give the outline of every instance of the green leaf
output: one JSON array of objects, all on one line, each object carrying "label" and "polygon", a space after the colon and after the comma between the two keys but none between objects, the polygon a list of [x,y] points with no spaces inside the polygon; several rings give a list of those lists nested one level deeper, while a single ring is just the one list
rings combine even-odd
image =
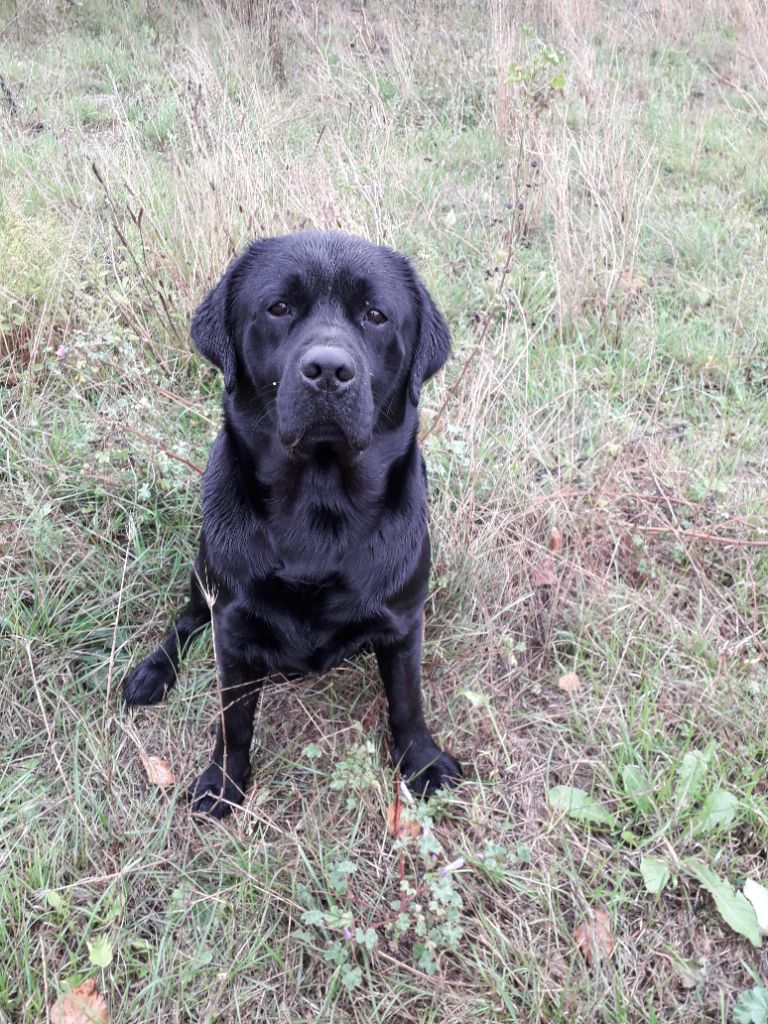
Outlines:
[{"label": "green leaf", "polygon": [[760,948],[762,941],[755,911],[750,902],[740,893],[735,892],[729,882],[720,879],[718,875],[698,859],[689,858],[682,862],[684,869],[698,881],[701,886],[713,896],[717,910],[725,922],[737,933],[749,939],[753,946]]},{"label": "green leaf", "polygon": [[350,875],[357,870],[357,864],[347,860],[332,865],[329,871],[329,882],[334,891],[340,894],[346,893],[350,883]]},{"label": "green leaf", "polygon": [[508,79],[506,80],[510,83],[518,83],[522,81],[525,76],[525,70],[522,66],[512,63],[509,68]]},{"label": "green leaf", "polygon": [[363,929],[359,927],[356,930],[356,940],[358,944],[363,945],[370,951],[376,946],[378,939],[377,934],[373,928]]},{"label": "green leaf", "polygon": [[750,878],[744,882],[743,891],[744,895],[754,908],[758,922],[758,926],[762,935],[768,935],[768,889]]},{"label": "green leaf", "polygon": [[568,816],[576,820],[606,826],[614,829],[619,827],[618,821],[605,807],[583,790],[578,788],[565,786],[555,786],[548,791],[548,803],[554,809],[564,811]]},{"label": "green leaf", "polygon": [[709,763],[709,754],[698,750],[690,750],[683,757],[678,777],[678,783],[675,794],[675,803],[678,809],[694,801],[700,792]]},{"label": "green leaf", "polygon": [[113,900],[105,915],[102,919],[102,923],[107,924],[114,922],[121,914],[124,908],[123,901],[120,895],[118,895]]},{"label": "green leaf", "polygon": [[643,857],[640,863],[640,869],[647,892],[657,895],[663,891],[670,879],[670,872],[666,862],[660,859],[652,857]]},{"label": "green leaf", "polygon": [[486,695],[470,689],[464,690],[459,694],[469,701],[474,707],[485,706],[490,706],[490,698]]},{"label": "green leaf", "polygon": [[550,83],[552,89],[558,91],[564,91],[566,84],[566,77],[564,73],[558,72],[552,79]]},{"label": "green leaf", "polygon": [[318,909],[311,909],[304,912],[301,917],[302,923],[309,926],[316,925],[320,925],[324,923],[324,915],[322,911]]},{"label": "green leaf", "polygon": [[55,910],[62,911],[66,906],[66,902],[59,892],[48,890],[45,893],[45,897],[49,906]]},{"label": "green leaf", "polygon": [[112,947],[106,936],[101,936],[93,942],[87,942],[90,962],[95,966],[103,968],[107,968],[111,963],[113,958],[113,952]]},{"label": "green leaf", "polygon": [[625,794],[629,797],[640,811],[644,813],[650,813],[653,809],[653,804],[649,796],[652,787],[648,778],[641,766],[628,763],[622,770],[622,782]]},{"label": "green leaf", "polygon": [[735,1024],[768,1024],[768,989],[759,986],[743,992],[739,996],[734,1007],[733,1017]]},{"label": "green leaf", "polygon": [[353,923],[353,918],[351,912],[342,909],[337,906],[331,905],[324,915],[324,920],[327,927],[340,930],[351,927]]},{"label": "green leaf", "polygon": [[348,967],[344,969],[341,977],[342,983],[347,990],[351,991],[355,989],[361,984],[362,978],[362,969],[358,966]]},{"label": "green leaf", "polygon": [[724,789],[715,789],[707,797],[702,807],[695,817],[693,825],[695,834],[709,833],[728,827],[733,821],[736,816],[740,806],[740,801],[733,795]]}]

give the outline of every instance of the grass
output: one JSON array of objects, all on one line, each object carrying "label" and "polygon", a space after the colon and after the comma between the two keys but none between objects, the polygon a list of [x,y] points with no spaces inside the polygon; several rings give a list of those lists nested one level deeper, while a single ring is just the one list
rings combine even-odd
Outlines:
[{"label": "grass", "polygon": [[[731,1021],[738,993],[768,978],[767,955],[723,924],[710,897],[680,865],[694,856],[739,888],[747,877],[768,883],[768,544],[768,367],[766,129],[768,19],[759,5],[711,0],[696,5],[469,3],[268,4],[70,5],[42,2],[4,8],[0,230],[2,664],[0,802],[0,1021],[37,1022],[66,987],[94,976],[115,1021],[657,1022]],[[381,689],[370,657],[321,678],[268,691],[257,721],[253,783],[244,809],[221,828],[192,822],[179,787],[150,788],[141,756],[162,756],[183,783],[203,767],[216,717],[211,640],[198,641],[175,694],[159,708],[129,714],[118,700],[121,676],[156,640],[183,594],[199,521],[198,473],[218,425],[220,381],[188,347],[188,316],[245,238],[313,225],[357,232],[412,254],[452,327],[455,358],[425,394],[423,427],[431,481],[434,566],[424,662],[430,722],[467,769],[463,787],[420,811],[427,831],[396,843],[385,833],[386,808],[393,798]],[[576,821],[547,803],[553,785],[580,786],[616,817],[616,828]],[[608,912],[617,950],[588,966],[572,935],[597,908]],[[638,867],[645,856],[665,857],[676,879],[659,897],[646,892]],[[736,800],[729,820],[701,827],[701,804],[720,789]],[[697,799],[679,798],[685,756],[698,751],[705,769]],[[626,790],[630,764],[651,780],[641,807]],[[91,964],[89,942],[109,942],[108,966]],[[581,686],[569,695],[556,680],[574,670]]]}]

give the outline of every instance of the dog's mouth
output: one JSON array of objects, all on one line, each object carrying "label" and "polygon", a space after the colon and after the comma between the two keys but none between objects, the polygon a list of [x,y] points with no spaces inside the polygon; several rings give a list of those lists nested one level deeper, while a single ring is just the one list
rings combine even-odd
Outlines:
[{"label": "dog's mouth", "polygon": [[334,421],[321,421],[321,422],[310,424],[299,439],[299,443],[304,444],[315,444],[327,442],[346,442],[347,438],[344,432],[338,423]]},{"label": "dog's mouth", "polygon": [[299,432],[294,433],[290,436],[281,438],[293,457],[301,459],[324,459],[332,455],[344,462],[355,458],[365,450],[369,442],[367,438],[350,436],[336,421],[322,421],[309,424]]}]

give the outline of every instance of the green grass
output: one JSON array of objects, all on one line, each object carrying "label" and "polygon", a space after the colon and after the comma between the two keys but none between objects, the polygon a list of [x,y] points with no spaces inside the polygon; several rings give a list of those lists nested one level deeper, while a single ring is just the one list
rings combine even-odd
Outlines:
[{"label": "green grass", "polygon": [[[93,976],[116,1021],[665,1022],[731,1021],[737,994],[768,978],[767,954],[730,930],[682,862],[694,856],[740,889],[746,877],[768,884],[768,306],[766,131],[768,21],[758,5],[624,6],[441,3],[273,4],[129,5],[120,9],[94,3],[7,5],[1,39],[0,388],[0,734],[0,1022],[36,1022],[67,987]],[[200,638],[167,705],[129,714],[118,699],[122,674],[155,643],[183,596],[199,523],[199,474],[218,424],[220,380],[188,347],[188,316],[246,238],[304,227],[342,228],[400,248],[414,258],[452,326],[455,358],[425,396],[423,422],[432,493],[433,579],[426,629],[425,686],[430,722],[467,769],[464,786],[420,811],[427,831],[398,845],[385,832],[393,790],[382,693],[372,658],[267,694],[257,720],[253,782],[244,809],[222,826],[193,823],[182,790],[206,760],[216,717],[211,639]],[[581,787],[616,817],[616,828],[586,824],[552,809],[546,795],[553,785]],[[595,908],[609,912],[616,952],[587,966],[572,935]],[[638,867],[645,856],[665,857],[676,879],[659,897],[646,893]],[[707,755],[698,798],[679,800],[680,769],[691,750]],[[731,821],[702,829],[701,804],[720,788],[737,800]],[[167,759],[180,782],[166,791],[149,786],[141,761],[147,754]],[[565,52],[562,96],[540,68],[543,42]],[[651,784],[642,808],[626,793],[625,767],[639,765]],[[108,967],[93,966],[87,945],[105,937],[112,949]],[[536,571],[549,558],[558,583],[538,587]],[[581,681],[573,695],[556,685],[571,670]],[[505,82],[512,61],[527,70],[522,83]]]}]

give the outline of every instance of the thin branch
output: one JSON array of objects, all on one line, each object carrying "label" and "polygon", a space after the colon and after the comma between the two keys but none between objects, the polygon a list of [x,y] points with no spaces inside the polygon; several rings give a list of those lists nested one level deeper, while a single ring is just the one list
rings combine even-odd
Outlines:
[{"label": "thin branch", "polygon": [[[469,354],[465,360],[459,375],[448,390],[446,396],[429,426],[420,436],[421,441],[434,432],[446,409],[449,402],[458,390],[465,377],[470,365],[474,360],[481,347],[494,316],[493,310],[489,310],[483,318],[478,336]],[[514,246],[510,243],[501,277],[495,292],[494,298],[498,298],[502,292],[511,268],[514,251]]]},{"label": "thin branch", "polygon": [[130,433],[141,439],[150,445],[156,448],[168,457],[185,465],[193,470],[199,475],[203,475],[204,470],[195,463],[180,455],[172,451],[160,442],[146,435],[125,423],[120,426]]},{"label": "thin branch", "polygon": [[665,526],[647,526],[634,524],[633,528],[643,532],[658,534],[665,533],[672,533],[678,538],[682,539],[701,540],[723,545],[751,547],[768,547],[768,539],[746,538],[738,538],[730,536],[723,536],[692,529],[679,530],[672,524]]}]

